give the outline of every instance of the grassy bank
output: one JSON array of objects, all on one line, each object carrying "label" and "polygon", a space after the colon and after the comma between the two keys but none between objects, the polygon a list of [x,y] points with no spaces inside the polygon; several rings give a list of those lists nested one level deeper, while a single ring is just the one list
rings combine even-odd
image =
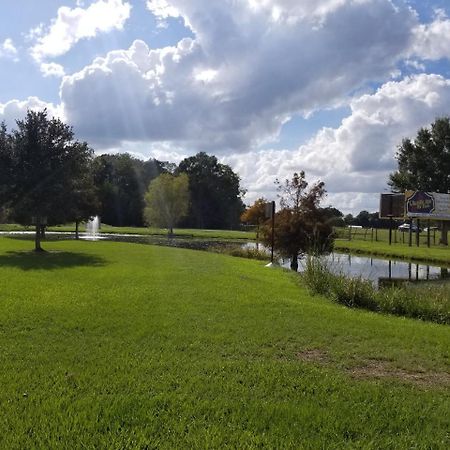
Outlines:
[{"label": "grassy bank", "polygon": [[406,259],[414,261],[427,261],[450,266],[450,248],[444,247],[433,247],[429,248],[423,247],[409,246],[402,244],[389,245],[388,243],[382,242],[356,241],[336,240],[334,246],[336,250],[345,252],[372,255],[388,258],[391,257],[402,259]]},{"label": "grassy bank", "polygon": [[450,324],[450,283],[439,283],[433,282],[418,284],[407,283],[377,290],[371,281],[358,277],[354,278],[341,274],[332,272],[325,262],[318,259],[309,258],[306,263],[305,270],[302,274],[302,278],[313,293],[323,295],[337,302],[349,307],[363,308],[368,310],[387,313],[445,324]]},{"label": "grassy bank", "polygon": [[225,448],[448,448],[450,367],[449,362],[450,334],[449,327],[344,308],[319,296],[312,297],[299,283],[298,275],[279,270],[264,268],[261,262],[196,251],[122,243],[65,241],[45,243],[46,255],[29,254],[30,242],[0,238],[0,405],[0,448]]},{"label": "grassy bank", "polygon": [[[227,230],[184,229],[175,228],[174,232],[175,236],[208,239],[255,240],[256,236],[255,232],[251,231]],[[144,235],[167,236],[167,229],[156,228],[152,227],[115,227],[110,225],[102,224],[100,232],[104,233],[121,234],[135,234]],[[28,227],[16,224],[0,224],[0,231],[33,231],[34,227]],[[49,231],[70,232],[75,232],[75,224],[69,224],[67,225],[54,226],[48,228]],[[85,224],[80,224],[80,232],[85,232]]]}]

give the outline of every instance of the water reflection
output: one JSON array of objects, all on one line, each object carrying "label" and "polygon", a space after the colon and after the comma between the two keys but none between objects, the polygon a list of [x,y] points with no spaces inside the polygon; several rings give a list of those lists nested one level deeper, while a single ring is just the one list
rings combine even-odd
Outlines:
[{"label": "water reflection", "polygon": [[[348,254],[332,253],[332,254],[320,257],[333,273],[346,275],[352,277],[360,277],[372,281],[379,286],[390,285],[400,283],[407,281],[414,282],[435,280],[449,277],[449,269],[445,267],[434,266],[423,263],[418,263],[395,260],[388,260],[370,257],[356,256]],[[300,264],[299,271],[305,270],[306,259],[301,259]],[[288,267],[289,263],[284,261],[283,266]]]}]

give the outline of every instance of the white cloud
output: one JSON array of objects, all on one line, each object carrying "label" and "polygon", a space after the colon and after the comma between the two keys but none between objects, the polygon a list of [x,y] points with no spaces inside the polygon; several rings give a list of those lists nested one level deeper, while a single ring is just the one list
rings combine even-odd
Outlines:
[{"label": "white cloud", "polygon": [[128,2],[121,0],[98,0],[85,9],[78,7],[75,8],[63,7],[58,8],[57,18],[53,19],[51,25],[46,29],[42,27],[32,30],[31,35],[38,36],[37,41],[31,49],[31,53],[33,57],[37,62],[41,62],[45,59],[60,56],[68,52],[79,40],[94,37],[99,33],[109,32],[114,29],[122,29],[126,21],[130,15],[131,6]]},{"label": "white cloud", "polygon": [[7,38],[1,43],[0,44],[0,59],[2,58],[11,59],[15,61],[18,61],[18,56],[17,58],[18,53],[17,49],[14,44],[11,38]]},{"label": "white cloud", "polygon": [[414,29],[414,42],[410,53],[415,56],[425,60],[438,60],[444,58],[450,59],[450,19],[440,13],[434,21],[428,24],[421,24]]},{"label": "white cloud", "polygon": [[146,0],[147,7],[153,14],[159,18],[164,19],[171,17],[175,18],[180,16],[180,13],[178,9],[170,4],[167,0]]},{"label": "white cloud", "polygon": [[[118,145],[122,141],[174,142],[192,149],[207,149],[215,152],[235,150],[244,151],[276,138],[283,124],[294,114],[302,114],[337,103],[369,81],[384,80],[394,72],[398,61],[410,45],[412,28],[416,25],[416,17],[408,7],[394,7],[390,0],[324,0],[317,2],[286,0],[271,1],[227,0],[212,3],[201,0],[148,1],[148,6],[161,18],[180,15],[193,30],[195,38],[181,40],[176,46],[151,51],[143,41],[136,41],[129,50],[111,52],[104,58],[99,58],[78,73],[64,79],[60,92],[70,120],[85,137],[105,146]],[[279,8],[280,14],[275,21],[272,11],[273,7]]]},{"label": "white cloud", "polygon": [[419,129],[432,123],[436,117],[449,115],[450,93],[450,80],[437,75],[428,75],[422,74],[399,81],[393,81],[385,84],[373,94],[354,99],[351,103],[351,113],[338,128],[323,128],[311,140],[294,151],[264,151],[230,155],[222,160],[234,167],[241,176],[244,184],[249,190],[247,197],[249,203],[263,195],[269,198],[274,198],[275,194],[273,182],[275,178],[283,179],[292,175],[294,171],[305,170],[309,180],[324,180],[329,193],[328,201],[346,212],[357,212],[361,209],[377,209],[378,193],[387,190],[388,174],[396,169],[396,162],[394,158],[397,147],[405,137],[414,138]]},{"label": "white cloud", "polygon": [[41,63],[40,65],[40,69],[44,77],[48,77],[52,76],[60,78],[64,76],[65,74],[64,68],[62,65],[55,63]]},{"label": "white cloud", "polygon": [[24,101],[16,100],[12,100],[5,103],[4,104],[0,103],[0,122],[4,121],[8,128],[11,129],[15,128],[16,124],[16,120],[22,120],[26,115],[28,109],[35,111],[42,111],[46,108],[50,117],[57,117],[64,121],[64,113],[60,105],[55,105],[51,103],[45,102],[36,97],[30,97]]}]

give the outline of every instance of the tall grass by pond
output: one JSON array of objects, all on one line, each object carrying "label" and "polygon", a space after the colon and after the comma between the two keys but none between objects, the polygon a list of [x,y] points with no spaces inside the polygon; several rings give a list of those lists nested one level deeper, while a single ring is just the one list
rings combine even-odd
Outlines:
[{"label": "tall grass by pond", "polygon": [[402,285],[383,288],[377,290],[371,282],[360,277],[353,278],[340,274],[333,273],[324,261],[316,258],[308,258],[302,276],[309,289],[314,293],[320,294],[346,306],[354,308],[360,308],[440,323],[450,324],[450,283],[436,283],[416,284],[406,283]]}]

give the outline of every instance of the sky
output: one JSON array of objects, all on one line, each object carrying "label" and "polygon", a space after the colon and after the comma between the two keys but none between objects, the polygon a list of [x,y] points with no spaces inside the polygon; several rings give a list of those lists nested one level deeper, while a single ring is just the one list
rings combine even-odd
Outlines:
[{"label": "sky", "polygon": [[309,182],[324,181],[328,194],[325,202],[347,213],[378,210],[379,193],[388,191],[388,175],[396,169],[395,153],[403,138],[415,136],[419,128],[428,126],[438,117],[450,115],[450,0],[37,0],[2,0],[0,20],[0,118],[11,130],[28,109],[43,110],[73,126],[77,139],[86,140],[97,153],[128,152],[143,159],[154,158],[175,162],[201,151],[215,155],[240,175],[247,205],[259,198],[276,199],[275,179],[283,180],[304,169]]}]

